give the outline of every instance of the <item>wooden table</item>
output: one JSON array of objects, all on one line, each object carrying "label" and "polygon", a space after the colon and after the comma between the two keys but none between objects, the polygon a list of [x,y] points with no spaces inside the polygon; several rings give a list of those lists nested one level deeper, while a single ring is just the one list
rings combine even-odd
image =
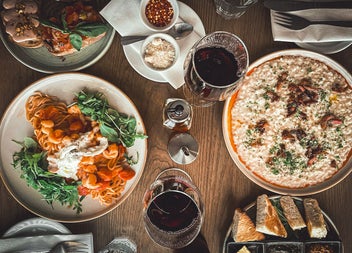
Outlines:
[{"label": "wooden table", "polygon": [[[88,222],[73,224],[64,224],[74,233],[93,232],[95,251],[99,250],[113,238],[124,234],[129,236],[138,244],[139,252],[170,252],[152,242],[145,231],[142,220],[142,199],[144,192],[159,171],[165,168],[176,166],[186,170],[192,177],[202,193],[206,212],[202,232],[208,241],[210,252],[221,252],[224,238],[232,219],[233,212],[236,207],[243,207],[256,199],[257,195],[265,193],[273,194],[258,186],[245,177],[232,161],[225,146],[222,133],[222,120],[223,102],[208,108],[196,109],[193,126],[190,132],[199,141],[200,151],[198,158],[191,165],[183,166],[175,164],[168,155],[166,147],[170,133],[167,129],[163,128],[161,116],[163,103],[167,98],[181,95],[180,91],[174,89],[167,84],[150,81],[136,73],[128,63],[125,57],[117,35],[111,47],[104,57],[94,65],[80,72],[95,75],[113,83],[127,94],[137,106],[144,121],[148,136],[148,156],[143,175],[139,183],[128,199],[117,208],[104,216]],[[294,43],[274,42],[272,38],[269,12],[260,1],[238,20],[226,21],[216,14],[214,5],[212,0],[182,0],[196,11],[203,22],[207,33],[219,30],[225,30],[236,34],[243,39],[248,48],[251,62],[264,55],[281,49],[296,48]],[[340,183],[327,191],[314,195],[318,200],[321,206],[335,223],[340,233],[345,246],[345,252],[352,252],[352,220],[350,216],[352,212],[352,201],[351,188],[352,178],[350,175]],[[36,80],[47,75],[33,70],[21,64],[8,52],[2,43],[0,43],[0,111],[2,115],[8,105],[20,91]],[[4,233],[9,227],[20,221],[34,216],[14,200],[1,181],[0,186],[0,234]],[[352,47],[341,52],[330,56],[344,66],[348,71],[352,72]]]}]

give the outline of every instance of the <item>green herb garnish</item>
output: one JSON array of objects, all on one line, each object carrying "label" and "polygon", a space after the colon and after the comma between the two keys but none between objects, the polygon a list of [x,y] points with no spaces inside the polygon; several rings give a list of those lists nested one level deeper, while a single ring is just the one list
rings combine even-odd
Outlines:
[{"label": "green herb garnish", "polygon": [[77,104],[83,114],[90,117],[93,120],[98,122],[100,127],[100,131],[103,136],[109,139],[109,141],[124,145],[125,147],[129,147],[133,146],[136,139],[143,139],[148,137],[142,133],[137,133],[136,129],[137,125],[136,119],[127,115],[120,113],[116,110],[110,107],[107,100],[102,93],[87,93],[81,90],[77,95]]},{"label": "green herb garnish", "polygon": [[80,181],[76,181],[68,182],[62,177],[45,169],[48,166],[45,152],[41,151],[37,142],[31,138],[25,137],[23,142],[14,141],[22,146],[21,150],[19,152],[15,152],[13,156],[13,165],[16,169],[20,168],[22,172],[20,177],[26,180],[27,185],[38,191],[46,202],[52,206],[54,201],[58,201],[61,205],[70,206],[79,214],[82,210],[82,206],[81,202],[84,197],[80,198],[77,187],[80,185]]},{"label": "green herb garnish", "polygon": [[82,36],[92,37],[96,37],[101,34],[102,34],[108,30],[108,26],[106,24],[102,23],[92,23],[82,22],[78,24],[74,27],[73,28],[69,28],[66,21],[66,13],[62,13],[61,19],[62,27],[57,24],[48,20],[40,20],[40,23],[44,26],[52,28],[57,30],[65,34],[69,34],[70,42],[74,48],[79,52],[82,47],[82,45],[83,41]]}]

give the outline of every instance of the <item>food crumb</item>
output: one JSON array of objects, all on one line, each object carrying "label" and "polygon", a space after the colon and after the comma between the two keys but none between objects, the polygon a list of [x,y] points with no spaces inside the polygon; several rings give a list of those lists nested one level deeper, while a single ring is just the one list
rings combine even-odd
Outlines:
[{"label": "food crumb", "polygon": [[171,43],[166,40],[159,37],[155,38],[150,42],[146,45],[144,53],[144,59],[147,64],[151,67],[155,69],[161,70],[165,69],[169,67],[173,64],[174,61],[176,56],[176,52],[175,48]]}]

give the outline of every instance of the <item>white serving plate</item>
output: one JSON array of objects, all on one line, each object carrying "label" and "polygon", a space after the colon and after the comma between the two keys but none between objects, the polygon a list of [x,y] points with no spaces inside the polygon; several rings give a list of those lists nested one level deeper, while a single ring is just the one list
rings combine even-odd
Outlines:
[{"label": "white serving plate", "polygon": [[[350,158],[343,168],[340,169],[334,176],[323,182],[312,186],[301,188],[287,188],[272,184],[264,180],[253,173],[247,168],[245,166],[240,160],[232,145],[231,140],[232,140],[230,127],[228,123],[230,120],[230,108],[233,97],[229,97],[224,104],[222,119],[223,136],[229,153],[235,164],[242,172],[246,176],[256,184],[266,189],[276,193],[300,196],[318,193],[328,189],[339,183],[351,173],[352,169],[352,159]],[[348,83],[352,86],[352,76],[346,69],[329,57],[311,51],[299,49],[290,49],[275,52],[258,59],[249,66],[248,73],[256,67],[268,61],[284,55],[295,55],[307,57],[320,61],[337,71],[346,79]]]},{"label": "white serving plate", "polygon": [[16,152],[20,150],[20,146],[12,140],[22,141],[27,136],[33,136],[33,129],[30,123],[25,119],[25,105],[27,98],[36,91],[40,91],[47,94],[56,96],[67,103],[71,103],[75,94],[85,88],[94,91],[98,91],[104,94],[112,107],[121,112],[136,118],[137,122],[137,132],[145,134],[145,128],[141,117],[137,109],[131,100],[122,91],[112,84],[100,78],[90,75],[78,73],[65,73],[48,76],[33,83],[20,93],[11,103],[3,115],[0,127],[0,174],[5,185],[12,196],[24,207],[35,214],[39,216],[58,221],[65,222],[80,222],[90,220],[101,216],[111,211],[123,202],[128,197],[135,187],[140,179],[145,165],[147,153],[147,139],[137,139],[133,147],[128,148],[128,154],[136,159],[138,154],[138,163],[132,166],[136,173],[133,179],[128,181],[124,191],[116,203],[109,206],[104,206],[100,204],[98,200],[94,200],[88,196],[83,200],[82,204],[83,212],[76,215],[76,211],[56,203],[52,207],[43,200],[41,194],[27,185],[24,179],[20,178],[21,171],[12,167],[12,155]]},{"label": "white serving plate", "polygon": [[[84,48],[80,51],[63,57],[57,57],[50,53],[45,46],[38,48],[31,49],[22,47],[15,44],[8,39],[8,35],[3,26],[0,26],[0,38],[7,49],[11,53],[14,58],[26,66],[34,70],[45,73],[58,73],[82,70],[96,63],[106,54],[112,43],[116,32],[107,22],[108,29],[105,36],[100,40],[88,47]],[[2,6],[0,6],[0,10],[2,10]]]}]

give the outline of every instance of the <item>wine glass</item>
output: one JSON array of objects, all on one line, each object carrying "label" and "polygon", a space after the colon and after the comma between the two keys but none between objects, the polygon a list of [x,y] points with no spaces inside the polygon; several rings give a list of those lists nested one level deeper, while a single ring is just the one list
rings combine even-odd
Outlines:
[{"label": "wine glass", "polygon": [[146,192],[143,199],[143,217],[146,230],[153,241],[162,246],[167,248],[174,249],[182,248],[190,244],[196,238],[200,231],[203,221],[204,209],[199,190],[194,184],[190,176],[183,170],[176,168],[170,168],[163,171],[159,174]]},{"label": "wine glass", "polygon": [[184,74],[185,84],[183,88],[184,95],[191,105],[198,106],[209,106],[213,104],[217,101],[222,101],[233,94],[239,86],[240,82],[247,72],[249,61],[248,51],[242,40],[237,36],[231,33],[223,31],[217,31],[203,37],[197,42],[193,46],[186,57],[184,64]]}]

